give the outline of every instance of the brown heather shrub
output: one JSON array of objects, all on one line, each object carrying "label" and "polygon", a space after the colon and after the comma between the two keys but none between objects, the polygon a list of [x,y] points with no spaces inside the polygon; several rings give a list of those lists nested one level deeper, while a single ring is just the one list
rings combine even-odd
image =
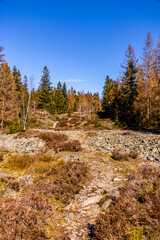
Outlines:
[{"label": "brown heather shrub", "polygon": [[44,139],[42,140],[46,141],[46,146],[52,148],[57,152],[62,151],[71,151],[75,152],[83,150],[82,149],[80,142],[78,140],[74,140],[67,142],[68,138],[67,135],[60,133],[61,134],[53,133],[41,133],[40,135],[39,133],[39,138]]},{"label": "brown heather shrub", "polygon": [[36,130],[38,131],[27,130],[26,131],[18,132],[14,138],[26,138],[37,137],[40,133],[40,131]]},{"label": "brown heather shrub", "polygon": [[88,169],[85,163],[83,163],[78,161],[75,161],[71,162],[58,162],[52,165],[52,163],[45,173],[37,179],[34,185],[28,186],[25,191],[28,191],[27,189],[29,189],[29,191],[35,192],[41,193],[47,197],[56,197],[56,198],[68,203],[69,200],[77,193],[78,193],[87,177]]},{"label": "brown heather shrub", "polygon": [[80,142],[77,140],[72,140],[74,141],[70,141],[65,143],[61,145],[59,150],[62,151],[68,151],[77,152],[82,150],[82,148]]},{"label": "brown heather shrub", "polygon": [[120,149],[115,149],[115,151],[114,149],[112,153],[112,157],[114,160],[123,161],[128,161],[130,157],[132,159],[137,159],[139,155],[139,153],[133,150],[132,150],[128,153],[124,152]]},{"label": "brown heather shrub", "polygon": [[129,240],[136,239],[140,240],[144,239],[153,240],[151,239],[159,240],[160,232],[160,173],[160,169],[153,168],[151,165],[147,165],[140,168],[137,172],[133,171],[130,177],[130,181],[124,187],[120,189],[120,197],[112,197],[112,202],[110,205],[108,210],[102,214],[100,214],[96,221],[95,229],[94,234],[95,239],[108,240],[112,239],[116,240],[120,240],[129,239]]},{"label": "brown heather shrub", "polygon": [[122,152],[122,150],[120,149],[117,149],[113,150],[112,154],[112,158],[115,160],[122,161],[128,161],[129,157],[127,153]]},{"label": "brown heather shrub", "polygon": [[6,177],[4,181],[5,184],[5,188],[9,188],[13,190],[18,192],[21,188],[25,186],[25,181],[23,180],[19,181],[14,177]]},{"label": "brown heather shrub", "polygon": [[[30,194],[28,197],[28,194],[26,198],[14,199],[1,200],[0,203],[0,239],[7,240],[16,240],[20,239],[25,240],[43,240],[47,237],[44,230],[43,229],[42,221],[40,220],[39,215],[36,209],[36,206],[34,206],[35,201],[31,202],[30,201]],[[38,199],[40,204],[43,202]],[[37,198],[36,201],[37,203]]]},{"label": "brown heather shrub", "polygon": [[63,117],[65,118],[60,119],[56,126],[56,128],[62,128],[66,127],[68,122],[68,118],[67,117]]},{"label": "brown heather shrub", "polygon": [[132,150],[131,150],[128,155],[131,159],[137,159],[139,155],[139,152]]},{"label": "brown heather shrub", "polygon": [[67,135],[60,133],[60,134],[48,132],[49,133],[44,132],[46,133],[40,133],[38,137],[43,140],[47,142],[47,146],[51,147],[53,148],[58,146],[62,143],[68,140],[68,139]]},{"label": "brown heather shrub", "polygon": [[[79,161],[75,161],[67,162],[63,161],[51,162],[45,162],[40,161],[39,163],[45,166],[47,166],[45,171],[38,177],[36,177],[36,181],[32,184],[28,185],[25,185],[22,193],[17,199],[13,199],[9,198],[0,200],[0,239],[7,240],[39,240],[50,239],[54,240],[59,239],[63,240],[68,239],[65,235],[64,230],[62,226],[58,226],[50,232],[46,231],[48,226],[52,228],[52,221],[55,225],[56,219],[55,207],[52,202],[54,198],[59,199],[67,204],[70,199],[74,197],[75,193],[78,193],[87,177],[88,169],[86,164]],[[38,162],[32,162],[28,170],[38,164]],[[51,219],[51,223],[47,223],[47,219]]]}]

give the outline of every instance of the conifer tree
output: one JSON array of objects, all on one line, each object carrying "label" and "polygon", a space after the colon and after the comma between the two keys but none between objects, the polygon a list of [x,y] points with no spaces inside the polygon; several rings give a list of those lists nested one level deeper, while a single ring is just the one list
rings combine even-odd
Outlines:
[{"label": "conifer tree", "polygon": [[45,109],[52,113],[52,106],[53,90],[52,85],[50,79],[49,71],[47,67],[45,66],[43,70],[43,73],[38,90],[37,99],[37,107],[41,109]]},{"label": "conifer tree", "polygon": [[69,101],[67,92],[67,88],[65,82],[63,84],[62,91],[64,99],[64,103],[62,104],[64,104],[63,109],[63,113],[66,113],[68,111]]},{"label": "conifer tree", "polygon": [[106,79],[105,80],[105,84],[103,88],[103,91],[102,96],[103,94],[102,103],[102,108],[106,113],[107,116],[111,115],[110,114],[111,109],[110,102],[110,96],[111,90],[113,87],[113,85],[114,81],[107,75]]},{"label": "conifer tree", "polygon": [[130,43],[125,53],[125,59],[123,65],[121,65],[124,70],[122,75],[121,78],[121,91],[122,109],[122,115],[121,113],[122,120],[126,120],[124,121],[128,124],[133,124],[134,117],[133,104],[134,101],[136,96],[136,80],[137,68],[136,66],[137,62],[133,48],[131,45]]},{"label": "conifer tree", "polygon": [[64,113],[64,109],[65,99],[63,91],[64,91],[64,90],[60,81],[59,81],[57,85],[57,87],[55,91],[55,101],[56,109],[57,113]]},{"label": "conifer tree", "polygon": [[16,89],[17,92],[20,93],[21,93],[22,87],[22,82],[21,75],[20,71],[15,67],[17,66],[14,66],[13,69],[12,73],[14,78]]}]

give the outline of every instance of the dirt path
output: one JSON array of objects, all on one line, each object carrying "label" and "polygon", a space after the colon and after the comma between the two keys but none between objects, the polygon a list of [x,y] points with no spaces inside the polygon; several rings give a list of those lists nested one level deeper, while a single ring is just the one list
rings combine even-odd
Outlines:
[{"label": "dirt path", "polygon": [[118,188],[122,186],[127,180],[126,176],[128,171],[134,168],[139,164],[143,164],[143,161],[122,163],[121,162],[117,162],[111,159],[111,157],[100,152],[94,151],[90,149],[85,149],[79,156],[79,160],[87,162],[90,169],[91,178],[82,190],[76,195],[74,200],[65,208],[66,212],[66,220],[67,224],[65,226],[67,230],[69,236],[71,240],[78,240],[87,239],[88,228],[88,224],[95,224],[95,220],[98,215],[103,209],[108,207],[111,200],[107,200],[104,205],[100,206],[99,202],[105,195],[112,196],[118,196]]}]

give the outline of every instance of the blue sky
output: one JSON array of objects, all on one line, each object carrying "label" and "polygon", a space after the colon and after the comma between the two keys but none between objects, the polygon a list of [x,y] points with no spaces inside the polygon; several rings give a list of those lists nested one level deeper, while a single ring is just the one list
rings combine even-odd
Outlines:
[{"label": "blue sky", "polygon": [[124,57],[124,53],[129,43],[133,46],[137,57],[140,57],[147,32],[150,31],[155,42],[160,34],[160,1],[156,0],[133,0],[135,1],[119,0],[112,1],[110,0],[31,0],[0,0],[0,45],[5,47],[5,57],[11,68],[15,65],[20,69],[22,76],[26,74],[29,78],[32,74],[34,77],[34,86],[37,88],[42,75],[42,70],[45,65],[49,68],[52,84],[56,86],[58,80],[62,81],[66,81],[68,89],[72,86],[77,90],[81,90],[102,93],[104,83],[106,75],[108,75],[115,80],[118,76],[121,69],[120,65],[123,61]]}]

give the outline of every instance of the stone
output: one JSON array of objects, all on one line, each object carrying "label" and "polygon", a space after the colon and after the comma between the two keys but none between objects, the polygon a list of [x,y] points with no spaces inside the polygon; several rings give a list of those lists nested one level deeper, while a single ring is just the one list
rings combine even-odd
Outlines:
[{"label": "stone", "polygon": [[113,178],[113,181],[121,181],[122,179],[123,178],[115,177],[117,178]]},{"label": "stone", "polygon": [[102,196],[103,195],[99,195],[95,197],[91,197],[86,200],[82,203],[82,207],[85,207],[91,204],[93,204],[97,203],[101,200]]}]

